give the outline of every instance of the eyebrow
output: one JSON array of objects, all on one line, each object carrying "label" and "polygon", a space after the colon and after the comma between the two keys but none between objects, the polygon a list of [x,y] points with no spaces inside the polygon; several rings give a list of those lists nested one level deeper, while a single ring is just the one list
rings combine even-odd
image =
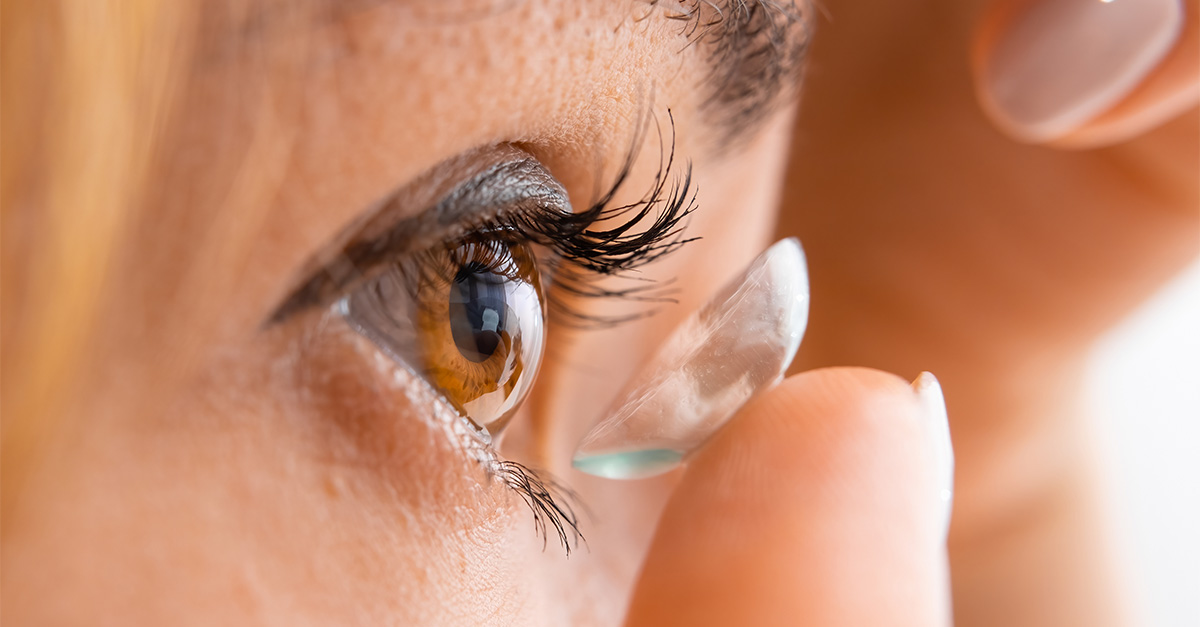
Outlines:
[{"label": "eyebrow", "polygon": [[[782,105],[791,102],[797,94],[812,31],[808,0],[690,0],[680,8],[667,9],[667,18],[681,21],[689,43],[702,49],[708,67],[704,87],[707,93],[700,108],[719,132],[718,145],[726,149],[749,138],[768,117]],[[659,6],[659,0],[647,0],[651,6]]]}]

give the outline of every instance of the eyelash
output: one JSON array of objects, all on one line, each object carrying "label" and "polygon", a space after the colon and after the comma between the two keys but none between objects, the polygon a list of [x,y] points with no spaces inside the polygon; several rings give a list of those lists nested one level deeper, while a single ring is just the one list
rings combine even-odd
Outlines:
[{"label": "eyelash", "polygon": [[[544,268],[553,279],[547,305],[559,326],[578,328],[607,328],[644,317],[652,312],[644,311],[618,316],[596,316],[575,309],[562,297],[611,298],[648,303],[670,302],[668,285],[630,276],[632,272],[658,260],[697,238],[683,238],[686,219],[696,208],[696,191],[689,162],[680,176],[674,178],[671,173],[675,166],[674,125],[672,113],[668,110],[671,133],[670,146],[665,146],[659,126],[660,162],[650,190],[638,202],[611,207],[614,197],[627,180],[632,168],[635,151],[631,149],[611,188],[586,210],[574,214],[541,207],[499,217],[475,229],[508,231],[551,252]],[[596,281],[606,277],[620,277],[637,283],[623,288],[599,285]],[[593,229],[594,225],[618,219],[622,220],[611,228]],[[653,222],[643,231],[632,230],[653,214]],[[639,134],[635,147],[641,143]]]},{"label": "eyelash", "polygon": [[[543,207],[503,216],[476,227],[475,232],[495,230],[514,234],[551,251],[552,260],[548,264],[553,280],[548,305],[558,325],[577,328],[607,328],[649,315],[648,310],[621,316],[594,316],[575,309],[561,299],[560,294],[588,298],[609,298],[658,303],[671,301],[661,284],[627,275],[699,238],[684,238],[685,220],[696,208],[696,194],[690,162],[679,177],[670,176],[675,163],[675,140],[673,115],[668,111],[671,133],[669,149],[664,145],[661,127],[656,125],[660,148],[659,168],[649,191],[638,202],[613,207],[611,202],[630,175],[637,146],[641,145],[640,134],[610,189],[584,212],[564,213]],[[544,550],[552,529],[567,555],[585,539],[580,530],[576,508],[582,505],[577,494],[545,472],[512,461],[498,460],[491,470],[527,504],[533,514],[535,533],[542,537]],[[599,285],[596,280],[605,277],[619,277],[639,281],[637,285],[616,289]],[[653,221],[647,229],[635,232],[634,227],[653,214]],[[596,230],[593,225],[621,218],[618,225]]]},{"label": "eyelash", "polygon": [[[338,262],[324,261],[320,270],[297,288],[266,322],[271,325],[302,309],[336,297],[344,315],[350,295],[373,289],[371,281],[385,274],[370,274],[370,268],[402,268],[400,276],[424,285],[414,272],[433,273],[424,277],[435,284],[453,284],[460,269],[452,254],[465,242],[474,241],[471,255],[487,266],[489,242],[529,245],[538,250],[533,257],[552,284],[544,296],[552,325],[571,328],[606,328],[649,315],[652,311],[613,316],[595,316],[576,309],[568,301],[573,298],[613,298],[645,303],[671,302],[666,284],[629,274],[660,259],[697,238],[683,238],[687,219],[696,208],[697,195],[689,162],[679,176],[675,176],[675,133],[673,116],[669,109],[670,142],[665,144],[661,125],[654,121],[660,147],[658,169],[649,190],[637,202],[616,206],[612,202],[627,181],[649,125],[642,124],[611,187],[585,210],[577,213],[566,210],[565,190],[552,181],[543,201],[535,184],[529,191],[529,200],[493,209],[486,218],[447,221],[445,213],[425,212],[417,225],[377,227],[373,238],[347,240]],[[519,495],[533,513],[535,529],[545,545],[552,529],[567,553],[585,539],[579,530],[576,508],[581,505],[575,493],[545,473],[515,462],[499,460],[491,450],[482,461],[490,473]],[[519,172],[521,167],[536,167],[542,176],[549,177],[537,162],[515,160],[499,167]],[[413,241],[411,234],[430,229],[429,241]],[[636,281],[633,285],[614,287],[608,277]],[[458,188],[469,199],[473,189],[468,182]],[[371,230],[373,222],[353,227],[351,232]],[[500,276],[510,276],[502,263],[496,263]],[[503,170],[487,175],[501,177],[509,175]],[[370,336],[369,325],[359,331]],[[523,272],[513,269],[514,279]],[[508,257],[497,253],[497,261]]]},{"label": "eyelash", "polygon": [[544,472],[533,469],[518,462],[499,460],[492,471],[501,477],[506,486],[516,492],[530,509],[534,520],[535,534],[542,538],[544,551],[548,543],[549,531],[553,529],[567,556],[583,541],[586,546],[586,540],[579,529],[579,517],[574,508],[583,504],[576,493]]}]

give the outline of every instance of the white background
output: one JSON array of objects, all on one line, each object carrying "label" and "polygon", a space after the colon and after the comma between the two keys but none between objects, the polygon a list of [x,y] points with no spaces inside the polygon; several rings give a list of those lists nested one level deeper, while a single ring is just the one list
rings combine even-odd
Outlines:
[{"label": "white background", "polygon": [[1107,492],[1120,552],[1127,566],[1127,579],[1141,610],[1142,624],[1166,627],[1200,627],[1200,262],[1196,263],[1149,303],[1104,339],[1097,349],[1088,382],[1092,412],[1096,418],[1097,440],[1110,488]]}]

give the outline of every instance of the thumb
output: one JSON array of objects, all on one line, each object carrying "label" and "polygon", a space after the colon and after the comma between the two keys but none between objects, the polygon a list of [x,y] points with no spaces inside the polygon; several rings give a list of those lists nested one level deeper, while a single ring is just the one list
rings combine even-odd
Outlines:
[{"label": "thumb", "polygon": [[975,38],[973,60],[977,88],[983,108],[998,126],[1019,140],[1068,147],[1092,147],[1123,141],[1150,130],[1200,103],[1200,21],[1196,20],[1200,0],[1059,0],[995,0],[984,17]]},{"label": "thumb", "polygon": [[796,375],[745,408],[690,460],[682,479],[666,507],[635,590],[627,621],[630,626],[683,624],[694,625],[937,625],[950,623],[944,544],[952,461],[940,388],[930,374],[917,380],[923,396],[897,377],[866,369],[826,369]]}]

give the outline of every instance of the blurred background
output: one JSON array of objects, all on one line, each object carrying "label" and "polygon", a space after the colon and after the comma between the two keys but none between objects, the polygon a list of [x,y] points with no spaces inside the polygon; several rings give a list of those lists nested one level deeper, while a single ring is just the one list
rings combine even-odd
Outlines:
[{"label": "blurred background", "polygon": [[1200,261],[1196,262],[1097,345],[1088,380],[1089,396],[1097,426],[1098,454],[1102,456],[1111,492],[1106,496],[1123,556],[1130,567],[1130,583],[1143,611],[1142,624],[1166,627],[1195,627],[1200,624]]}]

